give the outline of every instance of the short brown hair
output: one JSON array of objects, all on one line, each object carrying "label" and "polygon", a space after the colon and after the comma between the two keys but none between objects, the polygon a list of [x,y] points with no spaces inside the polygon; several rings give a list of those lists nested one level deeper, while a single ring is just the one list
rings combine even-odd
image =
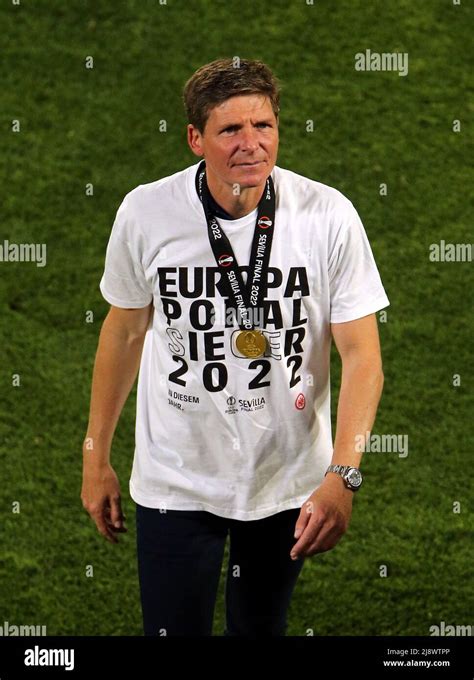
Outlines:
[{"label": "short brown hair", "polygon": [[269,97],[276,118],[278,118],[280,97],[280,84],[267,65],[260,61],[241,59],[236,57],[216,60],[199,68],[185,84],[183,92],[183,99],[189,123],[195,127],[203,134],[211,109],[233,96],[253,94],[262,94]]}]

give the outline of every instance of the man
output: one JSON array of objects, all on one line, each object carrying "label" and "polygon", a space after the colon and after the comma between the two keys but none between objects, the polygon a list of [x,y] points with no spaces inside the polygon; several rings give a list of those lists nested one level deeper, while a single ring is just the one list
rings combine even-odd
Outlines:
[{"label": "man", "polygon": [[[107,250],[105,269],[100,288],[111,307],[102,327],[94,370],[89,424],[84,446],[83,504],[102,534],[113,543],[125,528],[118,480],[108,460],[115,426],[138,371],[136,445],[129,491],[137,509],[137,550],[145,635],[210,635],[226,537],[230,535],[229,569],[226,584],[226,635],[255,636],[285,635],[289,602],[305,558],[333,548],[349,526],[354,493],[361,485],[357,435],[371,431],[382,389],[383,377],[375,312],[389,305],[362,223],[352,203],[337,190],[277,166],[279,87],[268,66],[256,61],[221,59],[201,67],[185,85],[184,100],[188,118],[188,143],[199,162],[162,180],[139,186],[127,195],[118,210]],[[342,359],[342,376],[334,447],[331,436],[329,374],[331,334]]]}]

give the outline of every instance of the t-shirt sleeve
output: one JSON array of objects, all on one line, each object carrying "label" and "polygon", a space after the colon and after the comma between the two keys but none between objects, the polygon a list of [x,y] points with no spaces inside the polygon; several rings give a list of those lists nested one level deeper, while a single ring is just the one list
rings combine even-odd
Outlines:
[{"label": "t-shirt sleeve", "polygon": [[125,308],[140,308],[148,306],[153,301],[153,294],[146,279],[144,269],[140,260],[141,250],[143,243],[135,227],[135,222],[127,195],[118,209],[107,246],[104,271],[99,286],[102,294],[106,301],[115,306]]},{"label": "t-shirt sleeve", "polygon": [[330,301],[330,323],[341,323],[357,319],[387,307],[390,303],[384,289],[364,227],[358,214],[352,203],[348,201],[342,220],[330,250],[328,267],[329,275]]}]

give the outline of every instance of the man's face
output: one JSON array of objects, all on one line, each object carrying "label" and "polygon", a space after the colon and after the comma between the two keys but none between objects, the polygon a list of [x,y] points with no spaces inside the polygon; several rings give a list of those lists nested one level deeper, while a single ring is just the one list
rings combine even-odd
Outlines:
[{"label": "man's face", "polygon": [[242,188],[262,185],[272,171],[276,162],[279,138],[278,131],[278,122],[273,111],[269,98],[264,95],[257,94],[253,95],[235,96],[216,106],[211,110],[203,134],[191,125],[188,125],[188,143],[195,154],[204,157],[208,168],[223,182],[230,185],[239,184]]}]

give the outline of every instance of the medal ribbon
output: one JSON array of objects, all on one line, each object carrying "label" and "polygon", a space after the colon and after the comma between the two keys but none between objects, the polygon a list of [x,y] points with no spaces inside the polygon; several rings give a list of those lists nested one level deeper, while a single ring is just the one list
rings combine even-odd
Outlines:
[{"label": "medal ribbon", "polygon": [[206,179],[205,161],[202,161],[198,169],[197,185],[207,222],[210,244],[230,297],[234,302],[240,328],[250,330],[257,325],[255,311],[261,309],[266,287],[270,254],[274,230],[275,216],[275,193],[274,186],[271,176],[267,178],[263,194],[258,205],[258,211],[251,251],[247,284],[245,284],[228,237],[221,228],[216,218],[211,212],[209,199],[210,195]]}]

